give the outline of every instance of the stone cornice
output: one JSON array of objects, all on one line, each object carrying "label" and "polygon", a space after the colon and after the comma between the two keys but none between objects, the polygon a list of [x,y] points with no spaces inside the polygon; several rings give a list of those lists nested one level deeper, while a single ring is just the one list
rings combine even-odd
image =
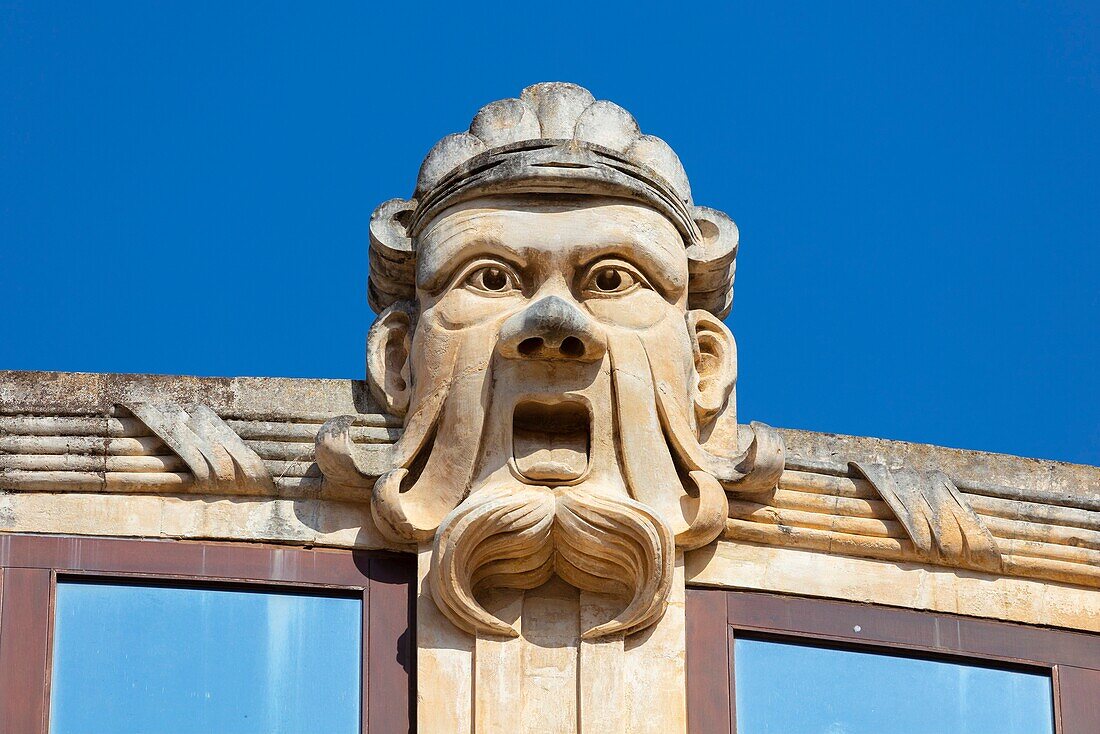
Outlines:
[{"label": "stone cornice", "polygon": [[[386,471],[393,442],[401,435],[400,421],[379,411],[362,381],[270,378],[205,378],[174,376],[0,371],[0,531],[199,537],[403,549],[379,536],[370,518],[369,493],[327,480],[315,462],[314,442],[323,422],[340,415],[352,415],[350,434],[358,466],[370,476]],[[1081,465],[895,441],[781,429],[788,453],[777,491],[747,498],[732,496],[723,539],[848,556],[958,568],[1093,587],[1100,586],[1100,468]]]}]

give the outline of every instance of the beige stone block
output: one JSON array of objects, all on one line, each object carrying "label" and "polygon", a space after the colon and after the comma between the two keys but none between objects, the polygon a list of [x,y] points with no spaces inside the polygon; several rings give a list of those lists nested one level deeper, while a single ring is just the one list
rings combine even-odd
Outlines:
[{"label": "beige stone block", "polygon": [[627,718],[627,731],[633,734],[662,734],[672,732],[686,732],[686,682],[685,569],[682,554],[677,560],[672,594],[664,615],[655,625],[627,638],[625,645],[625,698]]},{"label": "beige stone block", "polygon": [[[523,710],[524,691],[523,648],[522,639],[480,635],[476,638],[474,654],[474,690],[477,694],[473,703],[475,732],[479,734],[512,734],[517,731],[517,712]],[[485,601],[485,607],[523,633],[524,592],[517,590],[505,589],[490,592]]]},{"label": "beige stone block", "polygon": [[431,561],[431,547],[421,547],[418,553],[417,632],[417,732],[452,732],[462,734],[473,731],[473,662],[475,641],[473,637],[453,626],[442,614],[432,600],[428,583],[428,573]]},{"label": "beige stone block", "polygon": [[799,549],[780,548],[744,543],[720,542],[716,545],[687,555],[687,582],[694,585],[794,594],[892,606],[1096,632],[1100,632],[1100,590],[1071,585],[909,563],[892,562],[835,555]]},{"label": "beige stone block", "polygon": [[0,532],[200,539],[306,544],[346,548],[406,550],[381,537],[374,528],[367,505],[311,500],[277,500],[237,497],[20,492],[0,496]]},{"label": "beige stone block", "polygon": [[514,642],[521,647],[522,673],[522,697],[517,731],[527,734],[575,734],[578,730],[578,652],[580,641],[580,626],[579,592],[559,579],[555,579],[540,587],[526,592],[523,601],[522,637]]},{"label": "beige stone block", "polygon": [[[605,732],[609,734],[627,734],[627,714],[624,639],[622,635],[613,635],[601,638],[580,640],[578,669],[579,681],[579,719],[581,732]],[[583,591],[580,595],[580,627],[585,630],[591,628],[614,613],[614,605],[605,597]]]}]

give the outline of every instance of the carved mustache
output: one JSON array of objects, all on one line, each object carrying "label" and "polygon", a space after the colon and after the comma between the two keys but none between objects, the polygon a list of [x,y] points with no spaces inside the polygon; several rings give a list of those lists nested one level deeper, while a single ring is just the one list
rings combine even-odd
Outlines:
[{"label": "carved mustache", "polygon": [[457,626],[510,637],[519,635],[513,627],[489,613],[475,598],[480,588],[533,589],[557,575],[576,588],[603,594],[616,594],[630,599],[616,617],[582,632],[585,639],[628,633],[645,627],[661,615],[671,588],[675,550],[672,532],[657,514],[634,499],[597,494],[578,485],[558,494],[549,489],[507,482],[478,490],[445,519],[437,532],[429,582],[435,603]]}]

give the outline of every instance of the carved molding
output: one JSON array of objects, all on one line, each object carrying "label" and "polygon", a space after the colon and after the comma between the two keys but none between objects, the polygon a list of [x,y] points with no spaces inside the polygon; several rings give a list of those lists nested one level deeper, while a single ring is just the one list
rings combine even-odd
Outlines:
[{"label": "carved molding", "polygon": [[919,471],[908,467],[887,468],[884,464],[863,460],[840,465],[835,456],[823,456],[814,468],[803,464],[782,472],[775,494],[752,501],[732,499],[723,539],[851,556],[929,564],[1100,587],[1100,510],[1086,493],[1051,503],[1050,493],[1001,486],[993,483],[953,480],[940,470]]},{"label": "carved molding", "polygon": [[[745,496],[728,492],[729,509],[722,533],[725,539],[860,557],[922,563],[1100,587],[1100,469],[915,445],[783,430],[785,437],[797,443],[796,453],[779,477],[777,492]],[[127,377],[126,385],[144,385],[141,400],[131,400],[103,386],[99,375],[6,372],[0,376],[0,488],[14,514],[28,502],[45,507],[59,494],[103,494],[140,498],[204,496],[250,497],[256,500],[295,500],[360,504],[369,509],[370,489],[390,464],[393,442],[403,433],[394,418],[375,413],[344,420],[350,447],[361,470],[358,488],[325,479],[314,457],[314,444],[324,422],[338,415],[311,412],[306,405],[285,404],[280,412],[258,407],[278,400],[288,391],[284,380],[257,381],[252,387],[254,404],[231,408],[215,401],[211,408],[262,462],[272,479],[272,489],[233,483],[216,488],[196,483],[186,462],[118,402],[158,402],[150,394],[172,395],[195,378]],[[851,464],[905,467],[924,476],[940,471],[957,489],[959,498],[991,536],[1000,565],[969,562],[964,554],[918,546],[903,521],[871,481]],[[307,535],[272,533],[261,536],[271,541],[318,542],[347,547],[404,547],[367,534]],[[61,512],[57,524],[27,526],[29,531],[131,534],[112,521],[113,514],[84,513],[82,524],[67,524]],[[216,532],[206,523],[203,537],[250,539],[238,523]],[[302,388],[324,385],[347,392],[354,383],[301,380]],[[56,394],[34,394],[59,379],[74,386]],[[95,398],[87,409],[74,401],[78,394]],[[136,534],[156,534],[157,526],[139,525]],[[173,536],[186,536],[188,525],[169,530]],[[901,493],[901,506],[908,506],[908,495]]]},{"label": "carved molding", "polygon": [[224,421],[207,406],[198,405],[187,408],[169,401],[137,401],[113,406],[109,417],[25,416],[1,419],[0,483],[11,489],[52,488],[71,491],[104,491],[147,492],[179,491],[269,496],[276,493],[272,476],[262,458]]},{"label": "carved molding", "polygon": [[[0,490],[16,491],[208,494],[255,496],[274,498],[314,498],[366,502],[370,495],[331,481],[327,484],[313,457],[322,416],[303,412],[297,415],[263,416],[259,419],[223,417],[203,404],[185,406],[170,400],[129,400],[108,406],[104,415],[63,415],[64,403],[55,414],[0,415]],[[364,470],[379,473],[388,464],[392,441],[401,434],[390,417],[365,414],[349,420],[348,442],[365,449]]]}]

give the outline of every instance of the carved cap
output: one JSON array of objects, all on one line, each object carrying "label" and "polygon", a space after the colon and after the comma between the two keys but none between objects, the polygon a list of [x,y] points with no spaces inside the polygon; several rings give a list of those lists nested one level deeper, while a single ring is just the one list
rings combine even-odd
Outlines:
[{"label": "carved cap", "polygon": [[396,302],[415,299],[415,237],[443,209],[476,196],[510,193],[605,194],[644,202],[666,215],[682,234],[689,262],[689,307],[708,310],[720,318],[729,313],[738,239],[737,227],[724,213],[694,205],[686,173],[674,151],[660,138],[642,134],[632,115],[611,101],[596,100],[588,90],[570,83],[546,82],[525,88],[518,99],[499,100],[483,107],[475,116],[467,132],[447,135],[430,150],[421,167],[413,200],[394,199],[381,205],[372,216],[369,297],[372,308],[379,312]]},{"label": "carved cap", "polygon": [[633,116],[621,107],[607,100],[596,100],[588,90],[574,84],[559,82],[546,82],[526,87],[518,99],[502,99],[486,105],[475,115],[468,131],[446,136],[431,149],[421,167],[414,196],[418,201],[464,163],[487,151],[521,142],[539,140],[574,140],[595,145],[621,154],[623,159],[646,167],[659,176],[675,195],[687,205],[691,206],[691,193],[687,177],[679,159],[668,144],[659,138],[642,134]]}]

